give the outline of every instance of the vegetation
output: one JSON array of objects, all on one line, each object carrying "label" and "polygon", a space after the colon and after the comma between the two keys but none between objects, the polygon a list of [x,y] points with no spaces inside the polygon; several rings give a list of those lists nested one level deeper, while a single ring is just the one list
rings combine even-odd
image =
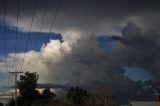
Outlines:
[{"label": "vegetation", "polygon": [[55,98],[56,96],[56,94],[52,92],[51,92],[50,88],[45,88],[42,93],[42,98],[45,99],[51,99],[51,100]]},{"label": "vegetation", "polygon": [[0,106],[4,106],[3,103],[0,103]]},{"label": "vegetation", "polygon": [[78,87],[71,87],[71,88],[68,93],[67,96],[69,102],[74,105],[83,105],[87,100],[89,96],[88,92],[87,91],[82,89]]},{"label": "vegetation", "polygon": [[29,106],[36,100],[40,98],[40,94],[38,90],[36,90],[37,86],[37,81],[39,77],[36,73],[32,73],[26,72],[25,75],[21,75],[20,77],[20,81],[17,82],[18,90],[19,88],[20,96],[18,98],[19,101],[20,99],[19,104],[21,100],[22,101],[24,102],[22,103],[26,105],[24,106]]},{"label": "vegetation", "polygon": [[[54,92],[52,92],[50,88],[46,88],[40,93],[37,89],[36,91],[37,86],[37,82],[39,78],[38,74],[36,73],[34,73],[26,72],[25,75],[21,75],[20,78],[21,79],[17,82],[17,86],[20,94],[17,99],[18,106],[42,106],[46,105],[65,106],[118,106],[117,102],[112,98],[111,97],[111,92],[108,88],[110,87],[105,87],[103,86],[98,88],[96,92],[95,90],[94,93],[98,93],[94,95],[89,95],[89,93],[85,90],[81,88],[77,87],[71,87],[68,92],[66,96],[68,100],[68,102],[66,102],[59,100],[55,99],[56,95]],[[7,106],[15,106],[15,101],[13,100],[11,100]],[[3,106],[3,104],[0,104],[0,106]]]},{"label": "vegetation", "polygon": [[[52,99],[56,96],[52,91],[51,93],[50,88],[48,88],[44,89],[42,94],[40,94],[40,93],[37,89],[36,91],[37,86],[37,82],[39,78],[38,74],[36,73],[34,73],[26,72],[25,75],[21,75],[20,77],[20,81],[17,82],[17,86],[19,90],[20,96],[18,96],[17,100],[18,106],[31,106],[35,101],[43,99]],[[9,102],[9,106],[14,106],[15,102],[16,101],[12,100]]]}]

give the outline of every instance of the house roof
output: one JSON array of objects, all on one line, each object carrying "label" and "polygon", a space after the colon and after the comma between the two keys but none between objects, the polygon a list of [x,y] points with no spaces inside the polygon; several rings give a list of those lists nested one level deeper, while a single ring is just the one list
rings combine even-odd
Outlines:
[{"label": "house roof", "polygon": [[128,106],[160,106],[160,102],[156,102],[152,101],[154,102],[150,102],[138,101],[133,101],[135,102],[130,102],[130,105]]}]

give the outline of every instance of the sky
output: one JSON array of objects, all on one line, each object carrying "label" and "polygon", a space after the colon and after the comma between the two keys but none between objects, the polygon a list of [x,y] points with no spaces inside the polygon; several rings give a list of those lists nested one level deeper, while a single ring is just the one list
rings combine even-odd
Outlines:
[{"label": "sky", "polygon": [[[114,88],[115,95],[130,95],[137,94],[139,88],[146,82],[160,82],[159,72],[160,74],[160,59],[159,55],[160,51],[160,23],[159,25],[160,17],[160,2],[157,0],[85,0],[18,0],[1,0],[0,3],[0,83],[2,83],[0,89],[1,94],[6,94],[12,90],[6,88],[13,83],[13,76],[8,74],[8,71],[20,70],[33,72],[37,72],[40,77],[38,83],[44,87],[49,85],[54,88],[60,88],[65,91],[69,86],[80,86],[86,88],[95,88],[100,85],[108,85]],[[125,90],[129,88],[131,90]]]}]

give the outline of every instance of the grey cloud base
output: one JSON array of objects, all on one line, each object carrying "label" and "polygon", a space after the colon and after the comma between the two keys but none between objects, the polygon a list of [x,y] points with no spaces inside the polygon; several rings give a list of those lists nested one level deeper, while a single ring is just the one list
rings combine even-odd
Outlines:
[{"label": "grey cloud base", "polygon": [[114,38],[116,37],[111,37],[111,39],[115,39],[116,46],[110,51],[105,51],[104,49],[100,48],[95,35],[91,34],[81,38],[74,44],[69,46],[72,48],[70,53],[64,54],[63,53],[63,58],[59,61],[55,62],[55,58],[56,59],[54,55],[51,56],[49,60],[47,60],[43,61],[47,68],[48,68],[49,76],[48,75],[49,80],[53,80],[55,84],[56,83],[59,83],[71,86],[78,86],[95,87],[101,84],[108,84],[112,86],[117,86],[116,88],[123,86],[123,87],[128,86],[136,85],[136,86],[140,84],[139,82],[136,82],[123,75],[124,73],[124,67],[128,66],[129,67],[140,67],[147,70],[150,74],[152,77],[151,81],[159,81],[159,68],[157,63],[159,60],[159,42],[160,38],[159,34],[154,31],[150,30],[148,31],[144,31],[138,26],[133,23],[128,23],[122,30],[122,36],[120,40]]}]

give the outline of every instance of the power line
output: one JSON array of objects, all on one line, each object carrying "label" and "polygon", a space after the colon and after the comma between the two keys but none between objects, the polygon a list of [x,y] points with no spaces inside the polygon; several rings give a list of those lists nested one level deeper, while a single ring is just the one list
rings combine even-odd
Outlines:
[{"label": "power line", "polygon": [[26,44],[25,49],[24,56],[22,62],[21,69],[21,71],[24,64],[26,55],[27,47],[28,49],[28,44],[30,37],[32,28],[33,22],[35,16],[37,5],[37,3],[38,5],[37,0],[35,0],[34,5],[33,14],[30,26],[29,33],[28,35]]},{"label": "power line", "polygon": [[4,0],[4,47],[3,45],[4,49],[5,62],[6,68],[9,73],[9,71],[8,64],[6,54],[7,54],[6,49],[6,35],[5,30],[6,32],[5,26],[6,22],[5,24],[6,19],[5,21],[6,15],[6,0]]},{"label": "power line", "polygon": [[[6,68],[9,73],[8,61],[7,63],[7,58],[6,53],[7,55],[6,46],[6,31],[5,27],[6,29],[5,23],[6,25],[6,0],[4,0],[4,50],[5,62]],[[10,73],[9,75],[9,81],[7,78],[8,82],[8,87],[9,89],[10,79]]]},{"label": "power line", "polygon": [[15,66],[15,62],[16,54],[17,44],[18,34],[19,22],[18,23],[19,17],[19,0],[17,0],[17,17],[16,18],[17,20],[16,25],[17,23],[16,27],[17,25],[16,32],[16,39],[14,47],[14,57],[13,70],[14,71],[16,67]]},{"label": "power line", "polygon": [[[6,22],[5,24],[6,19],[5,21],[6,17],[6,0],[4,0],[4,50],[5,62],[7,71],[9,72],[8,64],[6,54],[7,54],[6,51],[6,35],[5,30],[6,32],[5,26]],[[9,86],[9,82],[11,81],[9,80],[8,79],[8,88]],[[9,78],[10,79],[10,74],[9,73]]]},{"label": "power line", "polygon": [[16,39],[14,49],[14,60],[13,67],[13,71],[9,71],[9,73],[11,73],[15,75],[15,106],[17,106],[17,77],[19,73],[23,73],[20,71],[18,71],[17,72],[15,63],[16,55],[17,43],[18,35],[19,21],[19,0],[17,0],[17,24],[16,35]]},{"label": "power line", "polygon": [[[49,2],[46,5],[44,9],[43,16],[42,16],[42,21],[40,26],[40,30],[39,31],[41,33],[42,32],[42,28],[44,23],[44,24],[45,18],[47,12],[46,12],[49,6],[48,5],[49,5]],[[26,70],[28,69],[28,67],[30,66],[30,64],[32,64],[33,61],[34,61],[34,58],[33,57],[34,57],[34,52],[32,53],[30,62],[29,62],[26,67],[27,67],[27,69]],[[36,49],[36,47],[38,46],[38,43],[39,43],[39,34],[37,35],[36,40],[37,43],[36,43],[35,49]],[[29,63],[31,63],[29,64]]]},{"label": "power line", "polygon": [[[55,15],[52,22],[51,27],[46,38],[45,42],[47,42],[48,39],[50,35],[54,25],[56,18],[60,8],[61,4],[61,0],[58,0],[57,6],[56,10]],[[37,60],[34,65],[31,65],[35,67],[39,61],[41,56],[42,56],[43,52],[44,52],[44,48],[43,48],[40,53],[39,58],[38,56]],[[31,69],[33,69],[32,66]]]},{"label": "power line", "polygon": [[[46,43],[52,30],[57,16],[58,12],[60,8],[61,0],[59,0],[57,6],[55,14],[55,18],[54,16],[51,26],[51,27],[46,38],[46,42],[45,40]],[[34,65],[31,65],[35,67],[39,61],[41,56],[42,56],[43,52],[44,52],[44,48],[43,48],[40,53],[39,58],[38,56],[37,63],[36,61]],[[33,69],[32,67],[31,69]]]}]

